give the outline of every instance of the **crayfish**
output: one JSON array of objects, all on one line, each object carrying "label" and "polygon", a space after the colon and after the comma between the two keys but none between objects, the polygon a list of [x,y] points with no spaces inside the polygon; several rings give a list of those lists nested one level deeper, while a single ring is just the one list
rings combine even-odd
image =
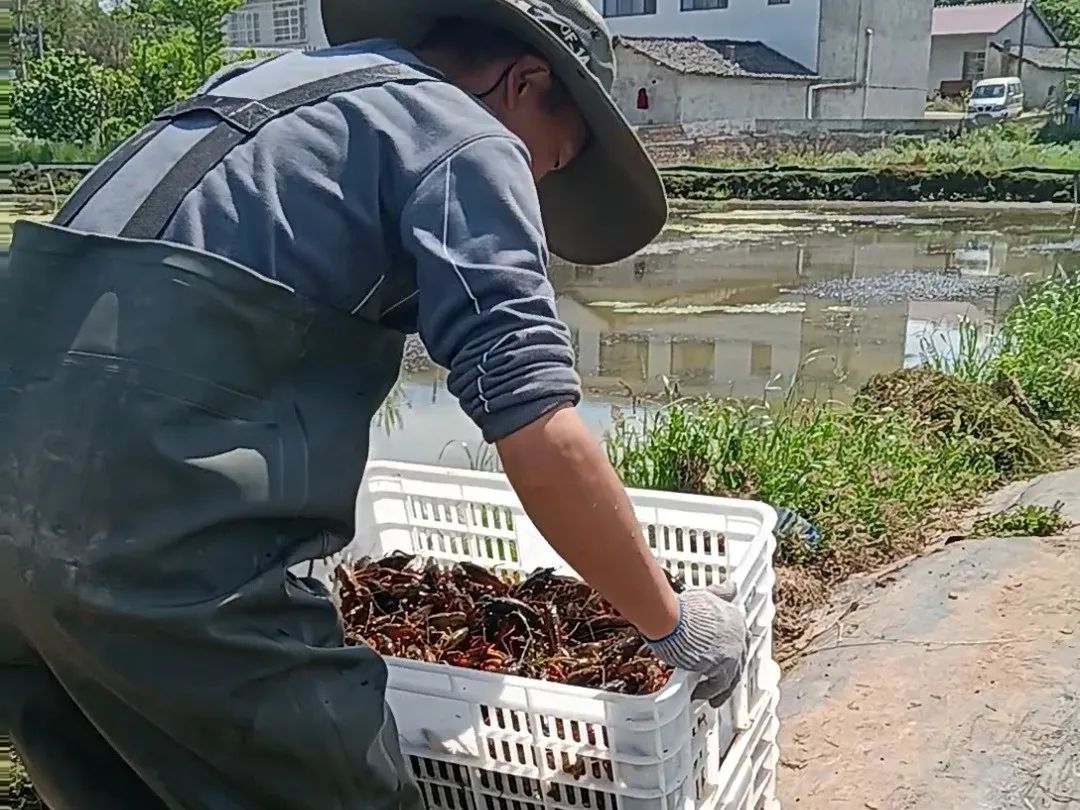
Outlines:
[{"label": "crayfish", "polygon": [[[335,571],[347,643],[369,645],[380,654],[637,695],[653,694],[666,686],[672,671],[652,654],[641,635],[586,583],[544,567],[518,581],[472,563],[444,564],[399,552],[377,560],[367,559]],[[682,590],[682,581],[668,575],[674,588]]]}]

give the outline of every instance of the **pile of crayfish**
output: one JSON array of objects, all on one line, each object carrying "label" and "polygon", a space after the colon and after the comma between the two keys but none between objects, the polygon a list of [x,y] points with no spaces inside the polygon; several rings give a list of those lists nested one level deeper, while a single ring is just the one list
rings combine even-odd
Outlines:
[{"label": "pile of crayfish", "polygon": [[[400,552],[375,560],[367,558],[353,565],[338,567],[335,574],[347,644],[366,644],[383,655],[495,672],[634,695],[654,694],[667,684],[672,670],[654,656],[636,629],[620,616],[597,592],[580,580],[555,574],[554,569],[539,569],[520,581],[498,575],[478,565],[464,562],[450,566]],[[669,577],[676,591],[684,588],[682,581]]]}]

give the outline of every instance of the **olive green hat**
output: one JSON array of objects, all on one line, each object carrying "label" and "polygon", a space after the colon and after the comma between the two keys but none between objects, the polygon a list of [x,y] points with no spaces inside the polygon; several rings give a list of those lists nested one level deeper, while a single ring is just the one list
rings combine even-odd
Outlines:
[{"label": "olive green hat", "polygon": [[331,45],[373,38],[389,38],[410,49],[419,44],[440,17],[476,19],[504,30],[532,47],[550,63],[553,73],[564,83],[591,130],[591,138],[585,150],[566,167],[543,178],[538,188],[550,249],[570,263],[603,264],[618,261],[638,251],[656,237],[666,222],[668,209],[662,182],[650,157],[610,95],[615,73],[612,37],[601,15],[585,0],[326,0],[322,0],[323,24]]}]

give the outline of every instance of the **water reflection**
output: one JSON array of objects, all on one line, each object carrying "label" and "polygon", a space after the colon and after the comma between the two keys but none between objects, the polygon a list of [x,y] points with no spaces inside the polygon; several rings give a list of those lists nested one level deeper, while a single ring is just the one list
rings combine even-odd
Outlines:
[{"label": "water reflection", "polygon": [[[787,385],[798,372],[800,391],[806,395],[846,400],[874,374],[923,363],[924,341],[933,337],[942,352],[958,345],[958,327],[963,321],[994,322],[1014,303],[1011,288],[956,301],[897,301],[865,307],[844,298],[812,298],[792,292],[810,282],[837,278],[860,279],[911,270],[970,277],[1041,277],[1061,264],[1075,263],[1075,225],[1071,208],[1051,211],[953,211],[893,210],[825,211],[741,210],[693,213],[676,221],[663,240],[633,259],[601,269],[557,264],[550,269],[561,316],[571,329],[587,399],[584,412],[598,435],[609,425],[611,406],[662,394],[666,378],[678,381],[682,393],[759,397],[771,383]],[[431,461],[448,441],[476,446],[479,436],[446,393],[441,372],[431,369],[410,374],[410,396],[416,400],[404,417],[408,430],[376,445],[376,452]],[[468,455],[452,448],[443,461],[469,467]]]},{"label": "water reflection", "polygon": [[[790,292],[812,281],[841,278],[857,279],[901,271],[947,272],[962,275],[1041,275],[1053,268],[1055,255],[1026,250],[1032,241],[1024,226],[988,228],[984,220],[956,216],[937,218],[831,214],[810,222],[786,212],[737,212],[731,217],[709,214],[710,231],[699,230],[704,247],[656,253],[607,268],[555,267],[552,272],[562,316],[573,330],[582,377],[595,395],[614,398],[627,391],[659,393],[665,377],[679,379],[683,392],[758,396],[774,376],[792,377],[811,352],[822,356],[800,377],[804,394],[844,398],[874,374],[906,365],[913,333],[931,321],[956,322],[955,313],[971,305],[993,320],[1012,303],[1011,295],[998,291],[990,297],[912,308],[906,300],[869,307],[856,307],[851,300],[810,298]],[[759,231],[745,226],[772,216],[791,225],[786,228],[765,221],[773,238],[762,242]],[[1037,239],[1059,238],[1072,230],[1067,222]]]}]

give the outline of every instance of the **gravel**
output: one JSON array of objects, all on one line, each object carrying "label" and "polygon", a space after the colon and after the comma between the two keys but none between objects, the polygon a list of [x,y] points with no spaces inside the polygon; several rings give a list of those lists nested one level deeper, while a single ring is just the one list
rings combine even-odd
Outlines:
[{"label": "gravel", "polygon": [[909,271],[898,271],[870,277],[827,279],[809,283],[791,291],[796,294],[810,297],[843,300],[859,305],[887,304],[908,301],[948,301],[969,300],[991,296],[1000,291],[1012,291],[1020,288],[1020,279],[1010,276],[964,276],[948,273]]}]

